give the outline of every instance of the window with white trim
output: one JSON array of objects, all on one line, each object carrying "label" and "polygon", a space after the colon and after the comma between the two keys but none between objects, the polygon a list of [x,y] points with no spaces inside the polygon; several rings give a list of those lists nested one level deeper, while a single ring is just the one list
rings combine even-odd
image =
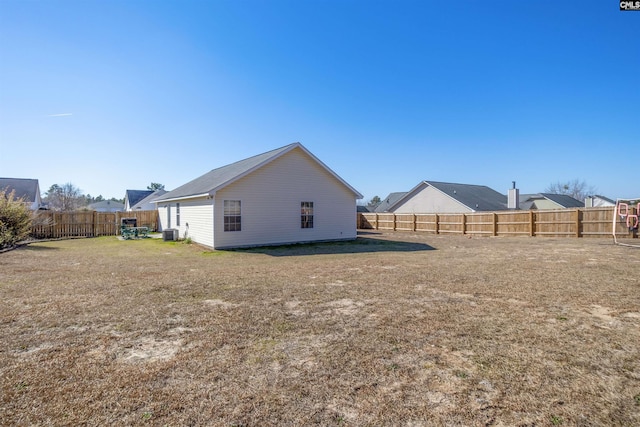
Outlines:
[{"label": "window with white trim", "polygon": [[301,202],[301,228],[314,228],[314,202]]},{"label": "window with white trim", "polygon": [[176,226],[180,226],[180,203],[176,203]]},{"label": "window with white trim", "polygon": [[241,231],[241,200],[224,200],[224,231]]}]

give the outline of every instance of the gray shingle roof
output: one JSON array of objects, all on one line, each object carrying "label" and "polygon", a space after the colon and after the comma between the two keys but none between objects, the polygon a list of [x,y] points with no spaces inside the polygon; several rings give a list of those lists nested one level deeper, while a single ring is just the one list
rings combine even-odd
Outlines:
[{"label": "gray shingle roof", "polygon": [[128,200],[130,208],[131,207],[138,203],[142,200],[150,195],[155,191],[152,190],[126,190],[125,198]]},{"label": "gray shingle roof", "polygon": [[507,196],[496,191],[486,186],[478,185],[451,183],[430,181],[423,181],[399,199],[394,202],[389,208],[398,203],[407,197],[420,187],[425,185],[433,187],[474,211],[490,211],[503,210],[507,209]]},{"label": "gray shingle roof", "polygon": [[557,204],[561,207],[565,208],[580,207],[584,207],[584,203],[570,196],[550,193],[536,193],[534,194],[521,194],[519,201],[519,208],[525,210],[531,209],[534,205],[536,200],[547,199]]},{"label": "gray shingle roof", "polygon": [[152,193],[140,200],[136,203],[130,206],[130,210],[154,210],[156,206],[152,203],[156,200],[155,199],[161,197],[168,192],[164,190],[156,190],[152,192]]},{"label": "gray shingle roof", "polygon": [[293,143],[280,148],[239,161],[213,170],[165,194],[155,201],[162,201],[185,198],[213,193],[231,183],[286,153],[296,148],[300,148],[322,166],[342,183],[355,193],[358,198],[363,198],[360,194],[350,186],[307,150],[299,143]]},{"label": "gray shingle roof", "polygon": [[548,193],[541,193],[542,196],[566,208],[577,207],[584,207],[584,203],[568,195]]},{"label": "gray shingle roof", "polygon": [[8,189],[8,193],[15,189],[15,196],[17,199],[24,198],[25,201],[30,202],[36,202],[36,196],[39,190],[38,179],[3,178],[0,178],[0,190]]},{"label": "gray shingle roof", "polygon": [[475,211],[490,211],[503,210],[507,208],[507,196],[494,190],[487,186],[466,184],[449,183],[430,181],[424,181],[428,184],[434,187],[453,198],[464,205]]},{"label": "gray shingle roof", "polygon": [[399,200],[407,194],[407,192],[392,192],[385,198],[382,201],[373,211],[377,213],[381,213],[388,212],[389,207],[395,204]]}]

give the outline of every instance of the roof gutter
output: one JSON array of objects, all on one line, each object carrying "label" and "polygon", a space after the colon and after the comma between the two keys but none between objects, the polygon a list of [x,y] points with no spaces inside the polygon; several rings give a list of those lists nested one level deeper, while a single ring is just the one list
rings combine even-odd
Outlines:
[{"label": "roof gutter", "polygon": [[198,194],[194,195],[177,197],[173,198],[164,199],[160,199],[152,201],[152,203],[156,203],[169,202],[181,200],[192,199],[207,197],[212,197],[212,194],[208,193],[204,193],[202,194]]}]

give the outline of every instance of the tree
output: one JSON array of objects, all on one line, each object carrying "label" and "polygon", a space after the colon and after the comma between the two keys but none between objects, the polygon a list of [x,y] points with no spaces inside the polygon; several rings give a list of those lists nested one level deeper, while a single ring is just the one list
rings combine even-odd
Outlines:
[{"label": "tree", "polygon": [[597,191],[595,187],[589,185],[583,180],[576,179],[562,183],[558,181],[558,182],[551,184],[545,189],[545,192],[550,193],[568,195],[578,200],[583,201],[587,196],[592,195]]},{"label": "tree", "polygon": [[164,185],[159,183],[152,182],[147,188],[149,190],[155,191],[160,190],[164,190]]},{"label": "tree", "polygon": [[76,187],[71,183],[67,183],[61,186],[54,183],[46,193],[46,196],[50,209],[62,211],[70,211],[75,210],[85,205],[86,201],[80,189]]},{"label": "tree", "polygon": [[8,193],[6,189],[0,191],[0,249],[13,246],[17,243],[25,239],[29,234],[31,228],[32,214],[27,205],[20,199],[15,199],[15,191]]},{"label": "tree", "polygon": [[367,204],[368,207],[373,208],[377,207],[381,202],[381,201],[380,197],[376,195],[376,196],[373,197]]}]

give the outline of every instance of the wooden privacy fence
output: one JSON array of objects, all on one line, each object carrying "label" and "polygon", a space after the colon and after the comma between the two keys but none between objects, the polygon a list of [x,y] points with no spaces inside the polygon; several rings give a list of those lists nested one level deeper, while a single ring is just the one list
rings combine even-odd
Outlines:
[{"label": "wooden privacy fence", "polygon": [[[459,234],[497,236],[524,236],[571,237],[611,237],[614,211],[613,207],[596,208],[549,210],[509,211],[449,214],[405,214],[383,213],[358,213],[358,228],[365,229],[402,231],[419,231],[437,234]],[[616,233],[623,235],[629,233],[624,223],[618,221]],[[634,232],[633,237],[638,237]]]},{"label": "wooden privacy fence", "polygon": [[32,237],[38,239],[50,238],[83,237],[114,236],[120,233],[121,218],[137,218],[137,226],[148,226],[153,232],[158,230],[158,211],[152,211],[112,212],[78,211],[67,212],[39,211],[35,212],[31,233]]}]

